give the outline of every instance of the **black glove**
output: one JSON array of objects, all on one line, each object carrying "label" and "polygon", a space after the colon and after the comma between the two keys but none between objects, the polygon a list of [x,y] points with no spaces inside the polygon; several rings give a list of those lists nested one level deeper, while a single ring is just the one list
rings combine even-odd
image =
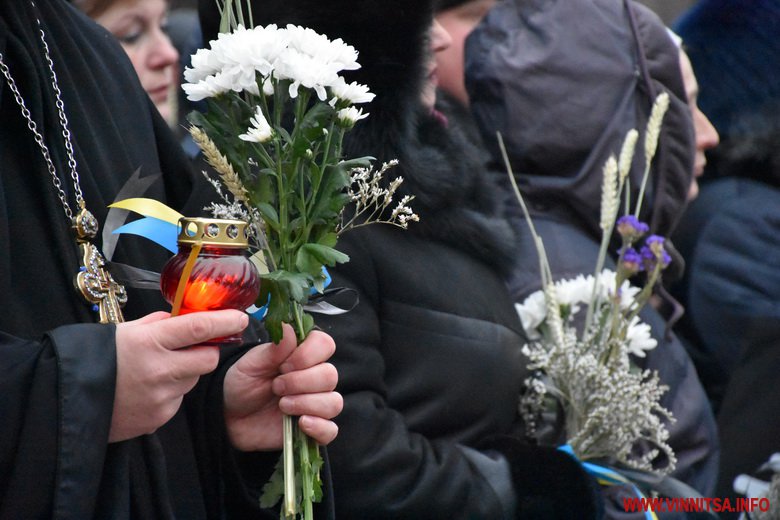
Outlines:
[{"label": "black glove", "polygon": [[517,519],[574,520],[594,520],[604,518],[604,506],[598,484],[573,457],[552,447],[531,445],[511,436],[500,436],[488,440],[482,448],[496,450],[505,456],[509,462],[517,499]]}]

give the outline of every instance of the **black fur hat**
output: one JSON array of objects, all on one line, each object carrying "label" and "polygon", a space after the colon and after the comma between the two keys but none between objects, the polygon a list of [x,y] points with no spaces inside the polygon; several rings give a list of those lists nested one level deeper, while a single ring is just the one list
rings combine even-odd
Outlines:
[{"label": "black fur hat", "polygon": [[[256,25],[276,24],[282,26],[293,24],[308,27],[332,39],[339,38],[358,49],[360,69],[342,74],[348,82],[355,81],[367,85],[376,96],[375,100],[363,107],[371,116],[360,121],[354,131],[349,134],[345,152],[350,156],[371,155],[380,160],[388,160],[399,156],[397,148],[403,140],[418,108],[428,43],[428,36],[433,14],[432,0],[253,0],[253,20]],[[215,0],[199,0],[199,11],[205,42],[217,37],[219,17]]]}]

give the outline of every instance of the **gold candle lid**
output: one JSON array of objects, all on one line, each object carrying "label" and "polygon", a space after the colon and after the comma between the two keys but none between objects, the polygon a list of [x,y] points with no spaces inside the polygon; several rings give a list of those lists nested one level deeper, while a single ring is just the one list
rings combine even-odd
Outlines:
[{"label": "gold candle lid", "polygon": [[246,221],[225,219],[181,217],[179,221],[177,243],[189,245],[199,244],[236,248],[248,248],[248,225]]}]

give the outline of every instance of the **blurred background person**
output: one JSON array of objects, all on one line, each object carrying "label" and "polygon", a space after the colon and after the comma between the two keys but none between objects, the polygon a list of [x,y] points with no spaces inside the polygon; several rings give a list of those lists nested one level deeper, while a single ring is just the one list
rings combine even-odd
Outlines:
[{"label": "blurred background person", "polygon": [[695,73],[687,53],[681,47],[679,56],[681,72],[688,104],[693,118],[695,141],[695,155],[693,169],[693,176],[687,197],[688,202],[694,201],[699,193],[699,185],[698,180],[703,176],[707,161],[707,152],[715,148],[719,142],[719,134],[707,116],[700,108],[698,104],[698,99],[700,87]]},{"label": "blurred background person", "polygon": [[[600,242],[600,201],[603,165],[611,154],[618,153],[626,134],[631,128],[644,129],[654,98],[663,91],[670,95],[670,107],[664,122],[641,217],[650,224],[651,232],[668,237],[680,217],[693,188],[696,151],[695,113],[683,80],[679,50],[661,20],[647,8],[635,2],[606,0],[535,2],[513,0],[496,3],[467,38],[465,54],[466,86],[472,111],[491,155],[493,168],[512,193],[497,145],[496,130],[502,133],[516,179],[527,202],[537,230],[544,240],[553,278],[562,279],[592,274]],[[714,490],[718,460],[718,439],[713,415],[694,366],[683,345],[673,334],[667,334],[664,316],[648,305],[639,316],[651,326],[658,346],[637,362],[641,367],[657,371],[669,390],[660,401],[678,420],[669,426],[670,444],[679,458],[674,476],[692,486],[706,496]],[[522,236],[515,249],[515,267],[508,282],[514,301],[521,302],[541,285],[536,264],[536,249],[515,199],[513,221]],[[644,167],[643,153],[640,145],[630,172],[631,200],[636,200]],[[673,264],[680,270],[682,261],[677,257]]]},{"label": "blurred background person", "polygon": [[690,206],[676,235],[676,242],[689,258],[687,275],[674,291],[688,309],[684,322],[688,341],[701,353],[701,367],[712,400],[718,411],[718,424],[722,441],[722,457],[717,495],[733,497],[732,482],[737,474],[752,472],[773,453],[780,451],[780,422],[776,413],[780,405],[780,274],[780,142],[780,6],[776,0],[701,0],[675,23],[675,30],[681,35],[700,84],[699,103],[721,135],[721,144],[709,153],[699,196]]},{"label": "blurred background person", "polygon": [[179,120],[177,99],[180,81],[179,53],[172,43],[168,35],[168,13],[169,5],[167,0],[73,0],[74,4],[115,36],[129,57],[143,87],[164,119],[173,127]]},{"label": "blurred background person", "polygon": [[[777,201],[771,195],[780,185],[780,175],[775,151],[780,117],[780,78],[776,72],[780,64],[780,2],[763,0],[750,3],[719,0],[706,0],[698,4],[676,23],[676,29],[681,35],[700,84],[699,104],[710,117],[722,140],[720,146],[709,154],[699,199],[690,206],[675,239],[690,262],[688,274],[675,289],[678,296],[690,309],[685,321],[687,338],[702,354],[717,377],[712,386],[716,403],[744,349],[740,341],[753,326],[760,326],[764,319],[780,317],[780,274],[766,263],[778,241],[755,235],[755,244],[749,248],[746,235],[754,230],[745,230],[740,237],[724,237],[721,245],[728,248],[733,264],[713,265],[725,261],[722,252],[717,258],[711,248],[720,246],[712,237],[704,238],[716,218],[725,218],[729,208],[736,207],[747,213],[754,213],[777,204],[748,205],[743,201],[755,192],[767,191],[762,196]],[[743,253],[737,256],[737,241]],[[752,257],[757,265],[749,265]]]},{"label": "blurred background person", "polygon": [[497,0],[441,0],[436,3],[436,19],[450,35],[452,42],[449,47],[436,54],[438,83],[441,90],[452,97],[463,105],[469,105],[468,94],[465,87],[464,56],[465,41],[474,28],[479,24],[490,9],[496,4]]}]

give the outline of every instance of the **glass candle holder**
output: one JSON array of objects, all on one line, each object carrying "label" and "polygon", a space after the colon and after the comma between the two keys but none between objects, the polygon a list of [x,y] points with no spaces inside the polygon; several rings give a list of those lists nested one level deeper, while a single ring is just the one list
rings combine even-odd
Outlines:
[{"label": "glass candle holder", "polygon": [[[179,220],[178,253],[167,262],[161,274],[161,290],[164,297],[173,306],[171,314],[175,315],[214,310],[229,309],[245,310],[256,301],[260,288],[260,276],[254,265],[245,254],[248,247],[247,222],[232,220],[185,217]],[[241,334],[217,338],[204,343],[212,345],[237,344],[243,340]]]}]

